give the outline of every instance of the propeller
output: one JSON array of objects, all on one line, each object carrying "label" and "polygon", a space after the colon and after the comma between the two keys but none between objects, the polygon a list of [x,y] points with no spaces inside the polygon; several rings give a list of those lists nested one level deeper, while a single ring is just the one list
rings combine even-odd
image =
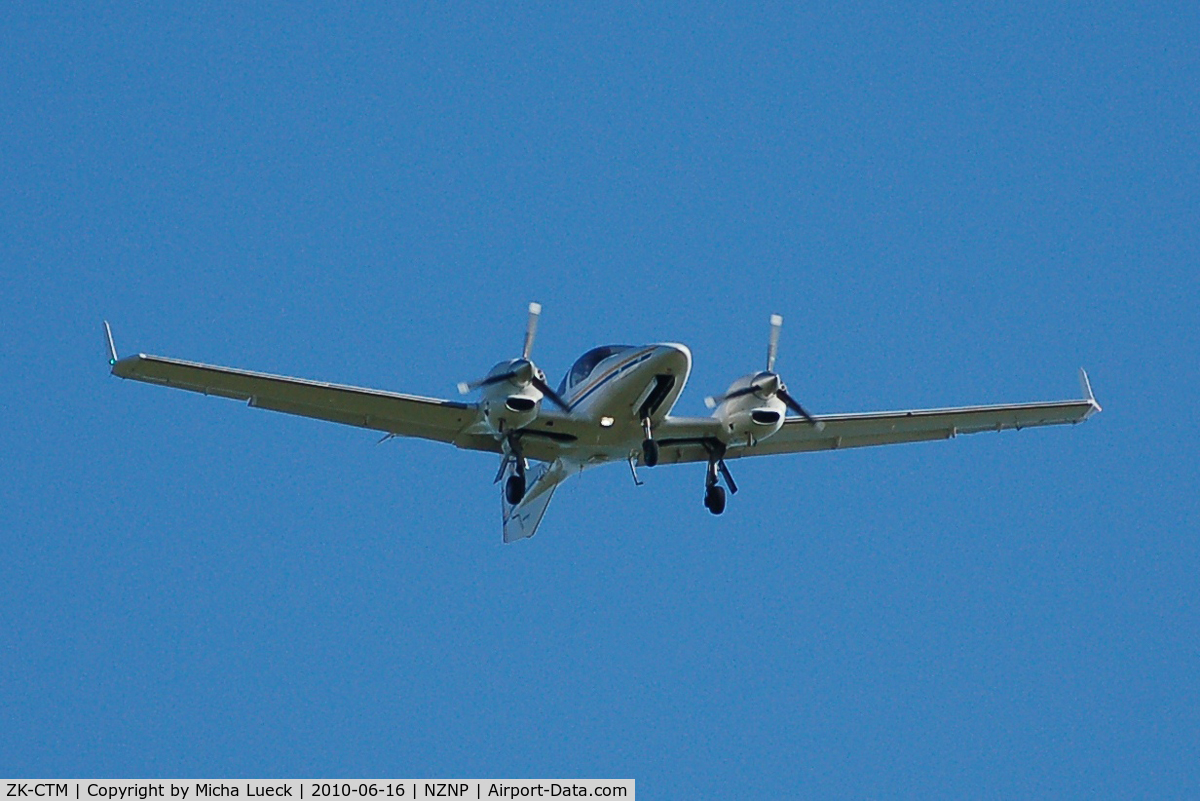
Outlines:
[{"label": "propeller", "polygon": [[778,346],[781,330],[783,320],[781,315],[777,314],[772,314],[770,318],[770,330],[766,371],[773,373],[778,350]]},{"label": "propeller", "polygon": [[824,423],[814,418],[804,408],[787,390],[780,377],[774,370],[782,324],[782,315],[772,314],[770,318],[770,329],[766,370],[755,375],[747,386],[718,396],[710,396],[704,399],[706,406],[711,409],[728,400],[752,394],[765,398],[776,397],[790,409],[799,415],[819,431],[824,429]]},{"label": "propeller", "polygon": [[569,407],[560,395],[547,384],[530,359],[530,355],[536,334],[541,308],[541,304],[532,301],[529,305],[529,314],[521,358],[512,361],[507,364],[507,370],[489,375],[482,379],[470,383],[460,382],[457,386],[460,393],[465,394],[480,388],[503,382],[510,381],[520,386],[532,385],[540,391],[542,395],[564,411],[569,411]]},{"label": "propeller", "polygon": [[527,327],[522,354],[522,359],[528,361],[530,357],[532,347],[536,334],[539,319],[542,307],[540,303],[535,302],[531,302],[529,306],[529,316],[527,322]]}]

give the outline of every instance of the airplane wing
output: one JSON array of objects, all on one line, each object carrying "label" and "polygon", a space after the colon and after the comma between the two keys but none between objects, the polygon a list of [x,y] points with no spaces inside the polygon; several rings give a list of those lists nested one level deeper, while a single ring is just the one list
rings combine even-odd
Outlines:
[{"label": "airplane wing", "polygon": [[[816,416],[819,428],[798,417],[786,419],[780,431],[762,442],[730,444],[723,458],[730,459],[753,456],[849,448],[955,438],[963,434],[1082,422],[1102,409],[1095,399],[1085,373],[1081,369],[1080,380],[1085,396],[1082,400],[1000,405],[823,415]],[[712,423],[706,418],[684,418],[676,428],[666,431],[660,425],[660,463],[705,461],[709,460],[713,441],[703,430]]]},{"label": "airplane wing", "polygon": [[250,406],[381,431],[399,436],[416,437],[449,443],[465,449],[500,452],[500,447],[494,438],[468,430],[480,418],[476,406],[456,402],[266,374],[141,354],[117,360],[114,349],[112,373],[120,377],[249,402]]},{"label": "airplane wing", "polygon": [[509,505],[502,490],[503,542],[508,543],[531,537],[535,534],[556,488],[570,474],[567,468],[561,460],[556,460],[552,463],[541,463],[529,469],[528,478],[530,485],[522,500],[517,505]]},{"label": "airplane wing", "polygon": [[729,448],[726,458],[869,446],[954,438],[962,434],[1081,422],[1100,408],[1093,400],[1075,401],[848,414],[816,416],[825,426],[820,431],[801,418],[788,418],[778,433],[763,442]]}]

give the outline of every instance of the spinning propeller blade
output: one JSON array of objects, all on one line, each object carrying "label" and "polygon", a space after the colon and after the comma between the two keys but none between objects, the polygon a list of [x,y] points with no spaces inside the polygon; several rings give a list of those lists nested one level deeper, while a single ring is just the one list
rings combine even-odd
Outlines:
[{"label": "spinning propeller blade", "polygon": [[787,392],[786,388],[781,386],[775,395],[780,399],[792,410],[796,412],[819,431],[824,429],[824,423],[815,419]]},{"label": "spinning propeller blade", "polygon": [[723,394],[715,396],[709,396],[704,399],[705,404],[708,408],[712,409],[729,399],[733,399],[757,392],[759,388],[753,383],[746,387]]},{"label": "spinning propeller blade", "polygon": [[778,314],[772,314],[770,318],[770,330],[766,371],[773,372],[777,354],[782,322],[782,316]]},{"label": "spinning propeller blade", "polygon": [[529,360],[532,347],[536,333],[539,318],[541,311],[541,307],[540,303],[534,302],[529,303],[529,314],[522,355],[522,359]]},{"label": "spinning propeller blade", "polygon": [[564,411],[569,412],[570,408],[563,398],[543,380],[535,375],[531,382],[543,395],[547,399]]},{"label": "spinning propeller blade", "polygon": [[518,376],[520,372],[515,369],[504,373],[490,376],[470,383],[464,382],[458,382],[457,387],[459,392],[464,395],[477,389],[483,387],[509,380]]}]

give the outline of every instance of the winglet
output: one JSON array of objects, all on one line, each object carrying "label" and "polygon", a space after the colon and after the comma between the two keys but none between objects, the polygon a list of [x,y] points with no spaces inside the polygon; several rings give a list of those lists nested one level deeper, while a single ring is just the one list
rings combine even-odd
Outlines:
[{"label": "winglet", "polygon": [[116,365],[118,358],[110,326],[108,322],[104,320],[104,325],[110,357],[110,366]]},{"label": "winglet", "polygon": [[1103,410],[1096,400],[1087,374],[1085,369],[1079,368],[1079,380],[1083,399],[1091,403],[1092,409],[1085,417]]}]

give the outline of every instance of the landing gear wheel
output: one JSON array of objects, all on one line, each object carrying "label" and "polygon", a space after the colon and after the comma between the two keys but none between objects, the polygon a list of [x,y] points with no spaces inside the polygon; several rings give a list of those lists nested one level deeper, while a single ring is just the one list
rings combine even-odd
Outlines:
[{"label": "landing gear wheel", "polygon": [[515,474],[508,478],[505,487],[505,495],[506,499],[510,505],[516,505],[523,499],[526,489],[526,485],[524,476]]},{"label": "landing gear wheel", "polygon": [[648,467],[653,467],[657,465],[659,460],[659,447],[657,442],[651,439],[647,439],[642,443],[643,459],[644,464]]},{"label": "landing gear wheel", "polygon": [[711,485],[706,488],[704,503],[705,507],[709,509],[712,514],[719,515],[724,511],[726,504],[726,494],[724,488],[719,485]]}]

